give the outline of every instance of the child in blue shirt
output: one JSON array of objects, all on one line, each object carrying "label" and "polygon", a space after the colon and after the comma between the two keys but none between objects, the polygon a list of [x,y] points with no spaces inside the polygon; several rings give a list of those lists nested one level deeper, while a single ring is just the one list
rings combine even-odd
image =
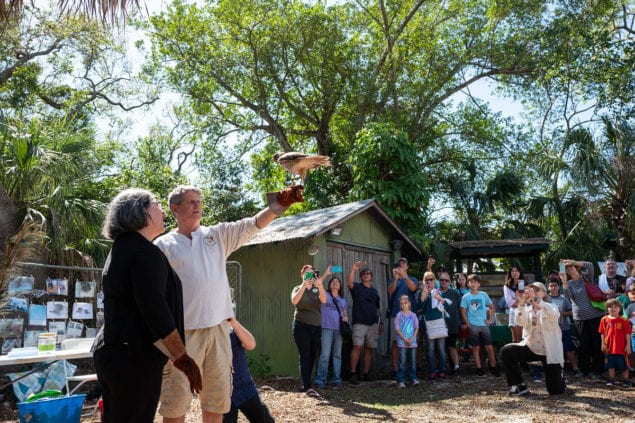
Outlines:
[{"label": "child in blue shirt", "polygon": [[417,338],[419,327],[419,321],[417,315],[411,311],[412,305],[407,295],[401,295],[399,304],[401,310],[396,316],[394,322],[394,326],[397,336],[397,345],[399,355],[397,377],[398,388],[405,388],[404,378],[406,369],[406,364],[409,360],[408,367],[408,378],[413,385],[419,384],[416,374],[416,360]]},{"label": "child in blue shirt", "polygon": [[223,416],[223,423],[236,423],[238,420],[238,412],[241,411],[247,418],[250,422],[269,423],[273,423],[274,420],[265,404],[261,400],[248,366],[245,350],[253,350],[256,346],[256,341],[252,334],[239,323],[235,318],[231,318],[230,323],[232,330],[230,336],[233,358],[232,362],[233,370],[233,386],[230,411]]}]

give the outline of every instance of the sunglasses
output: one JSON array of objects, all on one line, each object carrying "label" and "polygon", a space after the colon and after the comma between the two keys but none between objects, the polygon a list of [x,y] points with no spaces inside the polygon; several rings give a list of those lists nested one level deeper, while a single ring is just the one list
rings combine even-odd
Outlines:
[{"label": "sunglasses", "polygon": [[432,278],[423,279],[427,282],[433,281],[436,279]]},{"label": "sunglasses", "polygon": [[442,282],[450,282],[450,279],[444,278],[439,280]]}]

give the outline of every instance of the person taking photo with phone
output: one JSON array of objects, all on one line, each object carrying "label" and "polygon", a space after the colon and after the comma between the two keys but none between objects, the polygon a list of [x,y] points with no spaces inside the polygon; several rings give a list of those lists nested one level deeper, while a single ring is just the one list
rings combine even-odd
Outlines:
[{"label": "person taking photo with phone", "polygon": [[510,388],[509,395],[516,396],[523,395],[529,392],[521,373],[520,363],[539,361],[547,368],[545,374],[547,390],[551,394],[560,394],[564,392],[565,385],[562,370],[564,363],[563,348],[561,340],[562,336],[559,324],[560,312],[558,308],[550,304],[550,298],[547,294],[547,290],[543,283],[535,282],[526,288],[523,293],[517,296],[519,306],[514,310],[516,323],[522,327],[526,335],[521,342],[506,344],[500,352],[508,384]]},{"label": "person taking photo with phone", "polygon": [[390,301],[390,326],[391,330],[390,334],[392,354],[393,374],[395,378],[398,368],[399,353],[397,344],[399,337],[394,329],[394,321],[396,316],[400,311],[400,300],[403,295],[407,295],[411,305],[416,303],[415,292],[417,291],[418,279],[408,274],[409,265],[407,259],[402,257],[398,259],[397,266],[392,270],[393,276],[388,281],[387,286],[387,290]]},{"label": "person taking photo with phone", "polygon": [[303,386],[301,390],[311,397],[320,398],[319,393],[312,387],[311,378],[313,369],[321,343],[322,322],[321,307],[327,300],[327,295],[323,285],[323,280],[332,274],[330,265],[320,278],[313,266],[307,264],[302,267],[300,273],[301,283],[293,288],[291,295],[291,302],[295,307],[292,334],[298,350],[300,363],[300,374]]}]

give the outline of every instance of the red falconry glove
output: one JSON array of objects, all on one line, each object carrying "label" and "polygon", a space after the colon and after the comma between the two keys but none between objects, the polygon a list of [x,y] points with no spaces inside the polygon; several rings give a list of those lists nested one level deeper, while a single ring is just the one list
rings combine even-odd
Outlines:
[{"label": "red falconry glove", "polygon": [[295,186],[283,188],[278,193],[268,193],[266,194],[268,205],[271,211],[278,216],[284,213],[292,203],[303,202],[304,200],[302,193],[303,187],[302,185],[295,185]]}]

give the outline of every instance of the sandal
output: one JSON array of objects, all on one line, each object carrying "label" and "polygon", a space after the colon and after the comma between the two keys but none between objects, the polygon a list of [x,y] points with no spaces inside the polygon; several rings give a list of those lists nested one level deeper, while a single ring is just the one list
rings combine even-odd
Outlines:
[{"label": "sandal", "polygon": [[305,393],[306,393],[306,395],[312,398],[321,398],[320,394],[315,390],[313,388],[309,388]]}]

